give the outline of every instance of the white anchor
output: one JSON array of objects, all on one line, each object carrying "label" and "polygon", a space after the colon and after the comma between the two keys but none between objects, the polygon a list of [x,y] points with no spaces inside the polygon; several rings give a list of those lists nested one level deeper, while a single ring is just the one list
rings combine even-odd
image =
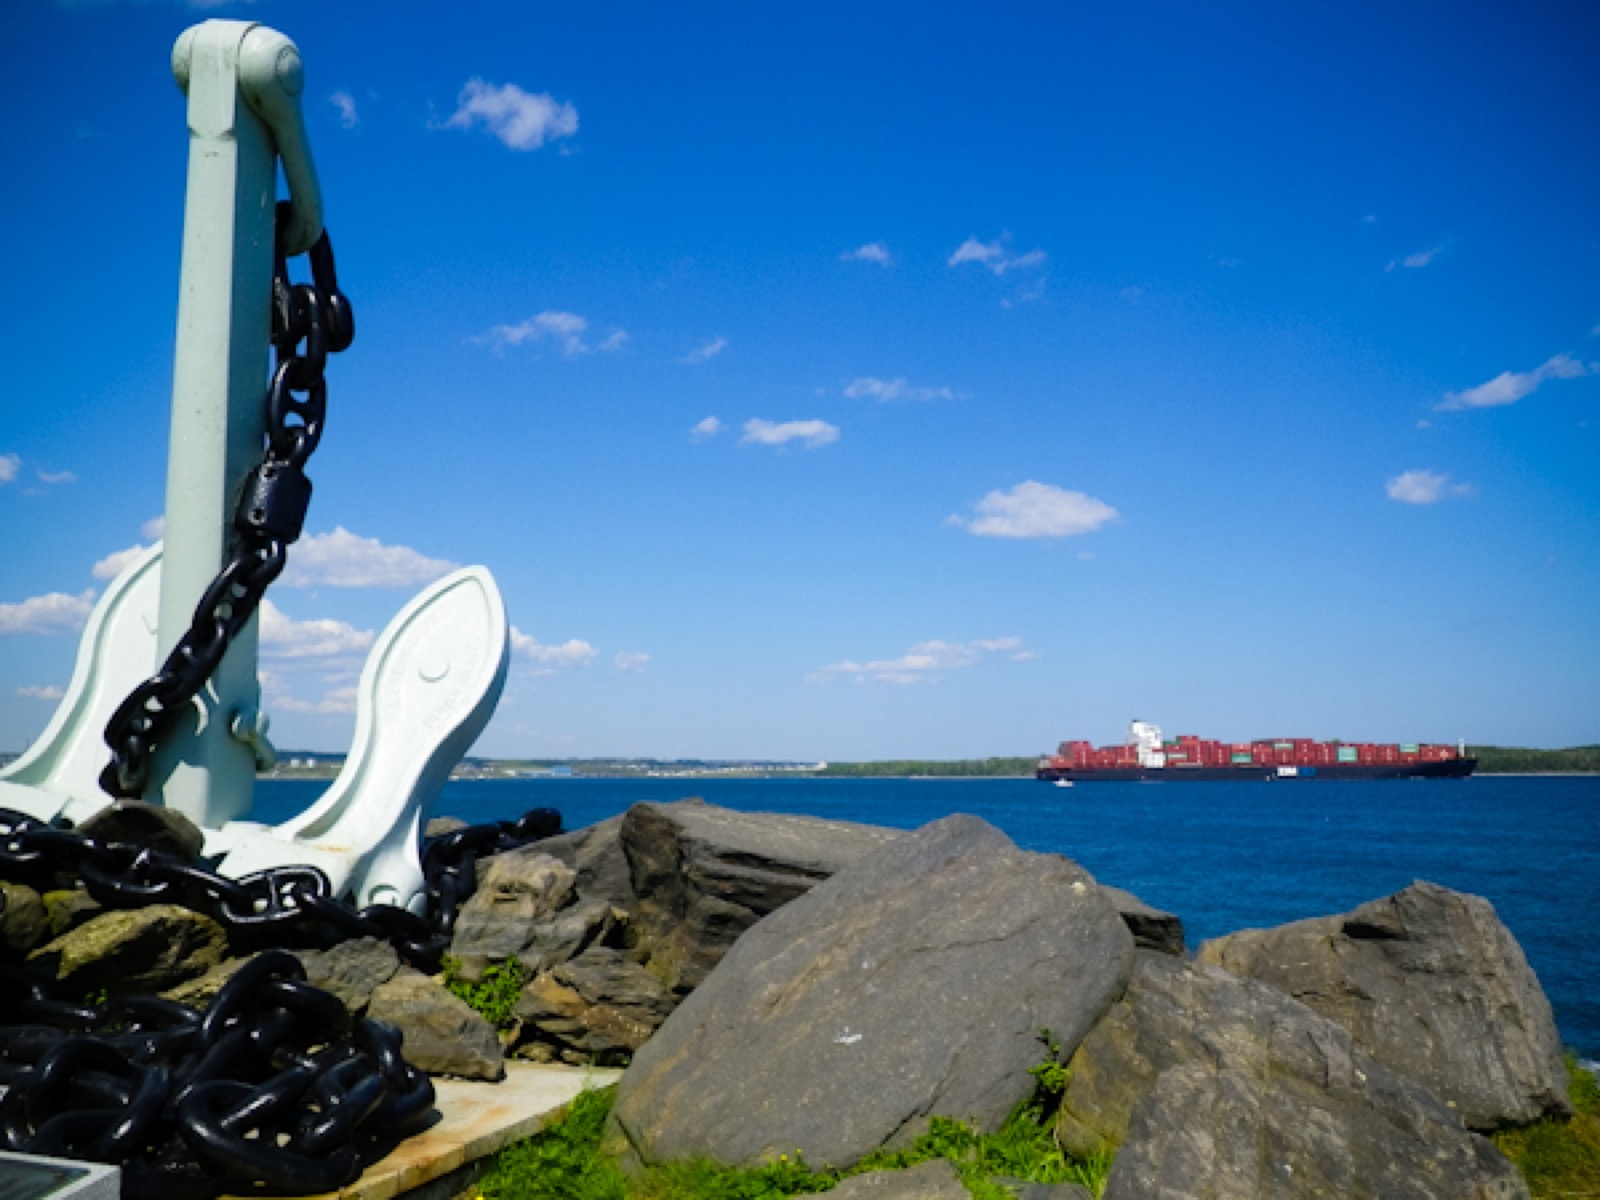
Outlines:
[{"label": "white anchor", "polygon": [[[301,111],[302,64],[293,41],[257,23],[211,20],[185,31],[173,49],[173,72],[187,96],[190,137],[164,542],[141,555],[106,589],[85,628],[69,687],[45,731],[28,751],[0,773],[0,805],[43,819],[82,820],[108,804],[97,780],[109,757],[102,731],[125,695],[151,675],[188,629],[198,602],[228,557],[235,500],[261,453],[274,246],[277,168],[281,162],[292,210],[284,249],[290,257],[307,251],[322,233],[322,201]],[[218,872],[233,879],[269,867],[308,863],[325,871],[336,895],[419,910],[422,898],[419,834],[440,787],[491,717],[504,683],[510,647],[504,605],[490,572],[475,566],[442,578],[413,599],[385,630],[365,664],[358,689],[355,741],[335,784],[303,813],[275,827],[249,821],[256,771],[272,765],[267,716],[260,709],[255,618],[238,634],[186,719],[156,751],[144,800],[180,810],[205,831],[205,855],[222,857]]]}]

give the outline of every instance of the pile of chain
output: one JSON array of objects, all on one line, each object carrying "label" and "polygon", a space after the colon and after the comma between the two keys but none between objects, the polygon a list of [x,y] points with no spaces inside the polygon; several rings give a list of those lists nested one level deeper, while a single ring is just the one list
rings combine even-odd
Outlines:
[{"label": "pile of chain", "polygon": [[[56,1000],[45,982],[17,974],[5,976],[6,1008],[30,1023],[0,1030],[0,1077],[8,1086],[0,1105],[0,1139],[9,1150],[120,1164],[124,1171],[122,1195],[129,1200],[196,1200],[226,1191],[303,1195],[332,1191],[354,1182],[364,1167],[431,1119],[434,1091],[428,1077],[403,1061],[399,1030],[363,1017],[351,1024],[339,999],[306,983],[300,962],[286,951],[266,951],[231,976],[203,1014],[157,997],[127,997],[93,1007]],[[349,1026],[349,1034],[331,1039],[329,1031]]]},{"label": "pile of chain", "polygon": [[335,1190],[431,1117],[432,1085],[403,1059],[400,1031],[362,1017],[351,1024],[340,1000],[306,983],[302,966],[282,945],[328,946],[354,936],[388,941],[406,961],[430,973],[438,969],[460,906],[474,893],[479,859],[560,833],[561,817],[554,809],[534,809],[519,819],[467,826],[424,843],[425,914],[378,904],[359,910],[332,896],[327,876],[312,866],[276,868],[234,880],[169,852],[97,837],[0,809],[0,879],[47,891],[80,882],[103,907],[125,909],[170,902],[209,914],[223,926],[236,953],[270,944],[230,978],[203,1015],[157,996],[118,996],[99,1006],[65,997],[53,981],[16,966],[0,968],[0,1082],[9,1088],[0,1105],[0,1148],[120,1164],[128,1200],[204,1200],[220,1191],[301,1195]]}]

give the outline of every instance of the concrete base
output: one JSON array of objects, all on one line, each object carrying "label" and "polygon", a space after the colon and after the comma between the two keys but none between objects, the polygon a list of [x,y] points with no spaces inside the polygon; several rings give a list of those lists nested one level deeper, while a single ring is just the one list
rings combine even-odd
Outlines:
[{"label": "concrete base", "polygon": [[466,1190],[483,1170],[492,1154],[543,1129],[582,1090],[607,1086],[620,1077],[619,1070],[541,1065],[508,1061],[507,1076],[500,1084],[436,1079],[436,1107],[442,1119],[431,1128],[403,1142],[385,1158],[372,1165],[355,1183],[327,1197],[339,1200],[383,1200],[418,1192],[417,1200],[446,1200]]},{"label": "concrete base", "polygon": [[119,1200],[121,1175],[120,1168],[101,1164],[0,1151],[0,1198],[6,1200]]}]

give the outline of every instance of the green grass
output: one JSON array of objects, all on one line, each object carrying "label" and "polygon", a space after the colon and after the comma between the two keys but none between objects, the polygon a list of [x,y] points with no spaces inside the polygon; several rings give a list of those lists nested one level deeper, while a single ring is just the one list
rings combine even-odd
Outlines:
[{"label": "green grass", "polygon": [[1523,1173],[1533,1200],[1570,1200],[1585,1197],[1600,1197],[1600,1082],[1595,1075],[1578,1067],[1574,1055],[1567,1058],[1571,1100],[1577,1114],[1569,1121],[1543,1121],[1527,1127],[1494,1135],[1493,1142]]},{"label": "green grass", "polygon": [[459,976],[459,961],[447,955],[443,960],[445,986],[479,1013],[498,1030],[510,1029],[515,1023],[515,1008],[529,973],[519,960],[511,958],[488,967],[479,983],[469,983]]},{"label": "green grass", "polygon": [[599,1142],[614,1096],[614,1088],[586,1091],[576,1098],[563,1118],[539,1134],[500,1153],[470,1200],[771,1200],[830,1191],[842,1178],[869,1171],[907,1168],[934,1159],[947,1159],[976,1200],[1011,1200],[1012,1193],[995,1182],[996,1176],[1043,1183],[1077,1182],[1101,1196],[1112,1159],[1109,1150],[1084,1162],[1066,1156],[1049,1131],[1067,1080],[1066,1068],[1059,1062],[1059,1050],[1046,1033],[1050,1056],[1033,1070],[1036,1088],[994,1134],[982,1134],[965,1122],[936,1116],[927,1132],[906,1150],[876,1152],[845,1172],[810,1168],[798,1154],[782,1156],[757,1168],[730,1168],[702,1159],[675,1162],[647,1169],[635,1176],[625,1177],[615,1162],[599,1154]]}]

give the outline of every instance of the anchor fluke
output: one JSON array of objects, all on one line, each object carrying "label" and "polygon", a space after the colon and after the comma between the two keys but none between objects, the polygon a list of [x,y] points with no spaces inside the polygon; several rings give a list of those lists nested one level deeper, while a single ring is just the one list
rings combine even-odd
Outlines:
[{"label": "anchor fluke", "polygon": [[47,821],[62,815],[78,823],[111,803],[97,783],[107,755],[102,733],[124,696],[150,674],[156,662],[162,547],[159,542],[131,562],[108,587],[93,610],[80,641],[71,680],[48,725],[30,749],[0,772],[0,805]]},{"label": "anchor fluke", "polygon": [[234,821],[208,836],[206,853],[225,853],[218,872],[235,879],[265,868],[295,864],[314,864],[328,875],[335,895],[350,895],[359,907],[376,903],[414,909],[420,902],[424,880],[419,855],[420,833],[432,804],[453,768],[486,726],[503,688],[509,657],[508,621],[499,591],[488,569],[473,566],[444,577],[414,598],[389,625],[368,658],[358,688],[355,738],[342,770],[331,788],[299,815],[276,826]]}]

